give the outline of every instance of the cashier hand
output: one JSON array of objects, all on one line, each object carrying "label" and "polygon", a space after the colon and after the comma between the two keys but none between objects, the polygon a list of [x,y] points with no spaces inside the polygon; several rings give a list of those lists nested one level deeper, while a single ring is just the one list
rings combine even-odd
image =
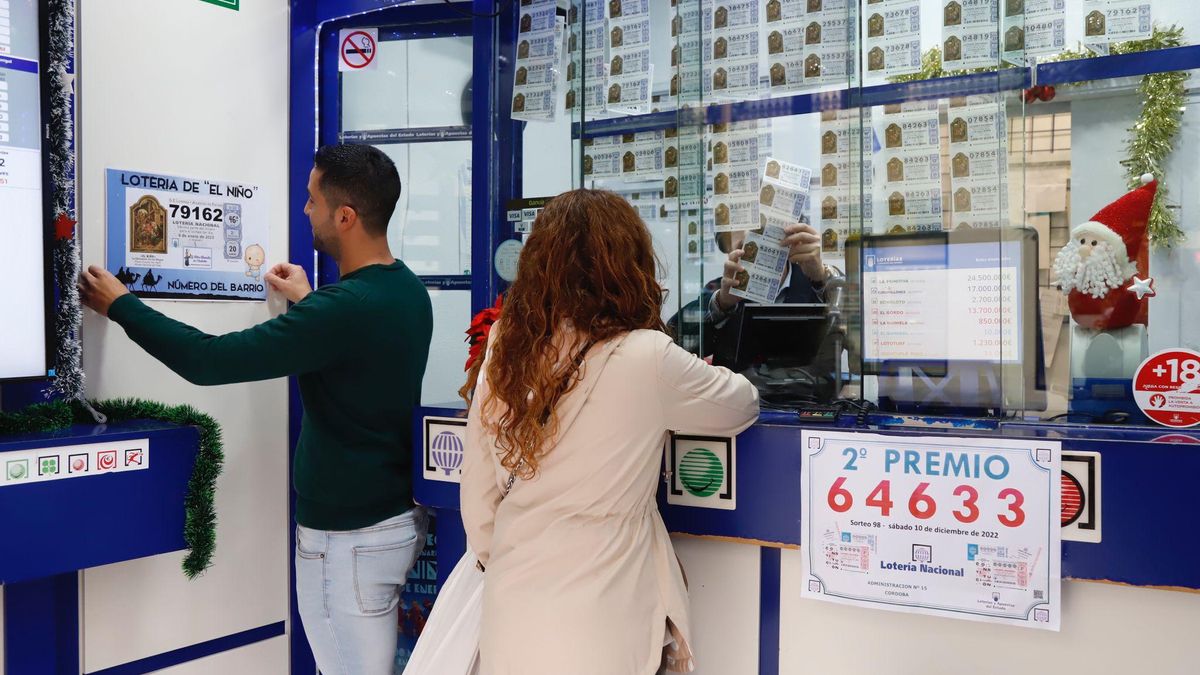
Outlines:
[{"label": "cashier hand", "polygon": [[724,264],[720,287],[716,297],[717,304],[721,311],[728,312],[741,300],[729,292],[737,283],[736,278],[739,272],[744,272],[744,268],[738,263],[744,254],[744,250],[740,248],[730,252]]},{"label": "cashier hand", "polygon": [[798,223],[784,228],[786,236],[782,242],[784,246],[789,248],[789,262],[798,265],[807,278],[815,282],[822,282],[826,280],[826,271],[821,256],[821,241],[818,232],[810,225],[803,223]]},{"label": "cashier hand", "polygon": [[298,302],[312,292],[312,288],[302,267],[298,265],[287,263],[278,263],[263,276],[273,289],[283,295],[290,301],[294,303]]},{"label": "cashier hand", "polygon": [[81,273],[78,285],[78,289],[83,303],[101,315],[107,316],[109,308],[115,300],[121,296],[129,293],[128,288],[112,274],[100,267],[93,265]]}]

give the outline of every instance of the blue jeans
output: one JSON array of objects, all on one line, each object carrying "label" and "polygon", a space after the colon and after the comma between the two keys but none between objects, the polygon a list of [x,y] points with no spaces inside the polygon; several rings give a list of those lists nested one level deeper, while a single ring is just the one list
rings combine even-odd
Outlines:
[{"label": "blue jeans", "polygon": [[400,591],[425,542],[428,519],[424,510],[419,507],[370,527],[349,531],[323,531],[297,526],[295,561],[298,610],[321,675],[391,675],[396,653]]}]

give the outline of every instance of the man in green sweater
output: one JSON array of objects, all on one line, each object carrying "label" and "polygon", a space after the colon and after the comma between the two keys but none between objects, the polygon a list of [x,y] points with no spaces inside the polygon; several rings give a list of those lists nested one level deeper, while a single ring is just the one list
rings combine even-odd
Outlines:
[{"label": "man in green sweater", "polygon": [[296,577],[299,612],[323,675],[390,673],[396,649],[398,594],[425,540],[426,514],[412,503],[411,409],[418,405],[432,332],[432,303],[420,279],[390,252],[386,232],[402,188],[394,163],[378,149],[363,144],[321,147],[309,178],[306,208],[317,249],[334,257],[342,274],[339,282],[313,291],[301,266],[281,262],[264,275],[270,286],[294,303],[287,312],[257,326],[220,336],[209,335],[147,307],[108,271],[92,265],[81,277],[79,287],[85,304],[121,325],[129,337],[147,352],[193,384],[214,385],[297,375],[305,411],[294,463],[297,532]]}]

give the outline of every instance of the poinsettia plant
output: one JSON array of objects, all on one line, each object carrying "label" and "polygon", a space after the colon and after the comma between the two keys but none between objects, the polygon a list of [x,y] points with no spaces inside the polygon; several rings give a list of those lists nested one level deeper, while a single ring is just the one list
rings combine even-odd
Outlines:
[{"label": "poinsettia plant", "polygon": [[483,310],[474,316],[466,333],[470,345],[468,358],[464,370],[469,371],[482,357],[492,326],[500,316],[504,297],[500,295],[493,306]]}]

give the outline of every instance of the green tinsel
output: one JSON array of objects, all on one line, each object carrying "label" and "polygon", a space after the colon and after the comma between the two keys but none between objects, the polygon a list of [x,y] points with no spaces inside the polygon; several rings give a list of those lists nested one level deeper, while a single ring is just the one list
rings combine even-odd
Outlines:
[{"label": "green tinsel", "polygon": [[[185,497],[185,514],[184,537],[189,551],[182,564],[183,572],[191,580],[210,568],[216,545],[216,519],[215,502],[216,482],[222,470],[224,458],[220,426],[213,418],[187,405],[173,406],[135,399],[114,399],[88,402],[96,410],[106,415],[111,423],[145,418],[185,426],[195,426],[200,430],[199,449]],[[0,435],[59,431],[74,424],[94,425],[94,419],[83,401],[55,402],[33,405],[16,412],[0,412]]]},{"label": "green tinsel", "polygon": [[[1148,225],[1149,238],[1152,244],[1169,248],[1186,238],[1174,215],[1166,206],[1168,189],[1165,183],[1164,163],[1171,153],[1180,130],[1186,92],[1185,83],[1190,74],[1184,71],[1145,74],[1138,89],[1143,105],[1138,119],[1129,130],[1130,136],[1126,143],[1127,157],[1120,162],[1126,169],[1128,188],[1133,189],[1141,185],[1141,176],[1148,173],[1156,177],[1159,182]],[[1151,38],[1112,44],[1110,51],[1113,55],[1134,53],[1178,47],[1184,44],[1182,28],[1174,25],[1167,28],[1155,26]],[[935,47],[923,54],[921,70],[916,73],[892,78],[893,82],[911,82],[951,76],[994,71],[994,68],[948,71],[943,69],[940,50]],[[1087,50],[1069,50],[1042,61],[1054,62],[1093,57]]]},{"label": "green tinsel", "polygon": [[[1163,179],[1165,175],[1163,165],[1172,152],[1180,130],[1186,95],[1185,81],[1191,76],[1187,71],[1173,71],[1144,75],[1137,91],[1143,100],[1141,113],[1130,131],[1130,138],[1126,141],[1127,157],[1121,163],[1126,169],[1128,187],[1132,189],[1140,185],[1141,176],[1148,173],[1159,179],[1156,197],[1152,205],[1148,228],[1151,244],[1170,248],[1184,239],[1186,235],[1179,226],[1173,212],[1166,207],[1168,190]],[[1164,29],[1157,26],[1149,39],[1114,44],[1111,50],[1112,54],[1127,54],[1178,47],[1184,44],[1182,28],[1174,25]]]}]

